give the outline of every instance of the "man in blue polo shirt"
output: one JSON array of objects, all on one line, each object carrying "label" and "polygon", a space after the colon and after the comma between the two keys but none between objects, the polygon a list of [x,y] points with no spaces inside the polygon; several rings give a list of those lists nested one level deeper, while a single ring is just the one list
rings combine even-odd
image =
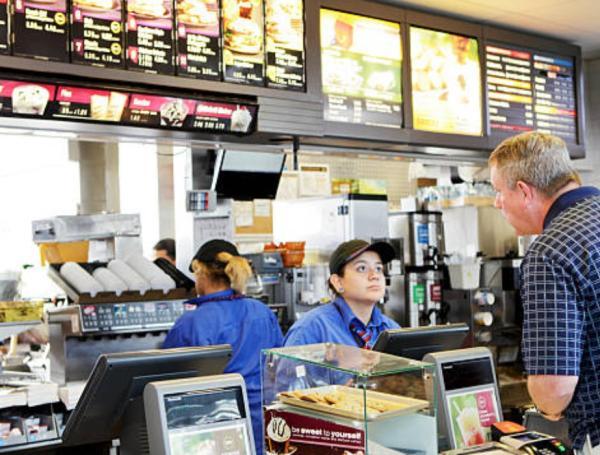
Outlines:
[{"label": "man in blue polo shirt", "polygon": [[600,453],[600,338],[600,192],[597,188],[581,186],[579,177],[571,163],[565,143],[557,137],[537,132],[529,132],[507,139],[496,148],[489,158],[492,184],[497,192],[495,203],[519,235],[540,234],[527,252],[521,266],[521,290],[524,312],[522,348],[525,367],[528,373],[528,390],[539,411],[548,418],[555,420],[564,414],[569,422],[571,438],[575,449],[585,454]]}]

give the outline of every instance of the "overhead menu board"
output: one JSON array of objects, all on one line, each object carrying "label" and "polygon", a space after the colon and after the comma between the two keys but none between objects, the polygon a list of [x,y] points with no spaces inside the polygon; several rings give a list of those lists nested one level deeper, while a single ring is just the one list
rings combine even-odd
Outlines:
[{"label": "overhead menu board", "polygon": [[223,28],[223,68],[225,81],[249,84],[259,86],[264,84],[264,20],[262,0],[222,0]]},{"label": "overhead menu board", "polygon": [[267,61],[266,73],[268,86],[300,90],[304,88],[305,73],[303,4],[303,0],[265,0],[266,57]]},{"label": "overhead menu board", "polygon": [[577,138],[576,119],[576,106],[574,68],[572,59],[554,56],[538,54],[528,51],[496,45],[487,45],[486,50],[486,71],[490,129],[492,133],[516,133],[533,130],[554,134],[574,144]]},{"label": "overhead menu board", "polygon": [[219,102],[202,99],[183,98],[142,93],[108,90],[100,88],[59,85],[17,80],[0,80],[0,116],[33,116],[49,119],[86,121],[130,125],[222,133],[251,134],[256,130],[258,107],[252,104]]},{"label": "overhead menu board", "polygon": [[402,126],[402,108],[401,75],[402,58],[400,24],[326,9],[321,9],[321,40],[322,84],[324,96],[324,119],[330,121],[399,128]]},{"label": "overhead menu board", "polygon": [[576,117],[575,78],[573,60],[564,57],[534,54],[533,59],[534,92],[535,102],[534,108],[536,129],[543,132],[557,135],[570,142],[575,143],[577,138]]},{"label": "overhead menu board", "polygon": [[414,129],[434,132],[478,136],[482,135],[482,115],[481,74],[478,51],[478,44],[476,39],[458,35],[415,27],[410,27],[410,34],[413,122]]},{"label": "overhead menu board", "polygon": [[532,74],[532,66],[531,53],[514,49],[510,49],[503,47],[488,45],[486,49],[486,75],[489,117],[491,132],[499,132],[518,133],[534,129]]}]

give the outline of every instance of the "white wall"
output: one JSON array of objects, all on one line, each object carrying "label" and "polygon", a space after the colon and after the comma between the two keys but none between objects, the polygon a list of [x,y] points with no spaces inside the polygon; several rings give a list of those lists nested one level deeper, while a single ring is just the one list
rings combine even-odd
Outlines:
[{"label": "white wall", "polygon": [[600,59],[586,60],[584,64],[585,90],[584,94],[586,105],[586,138],[586,159],[576,161],[576,165],[589,169],[581,172],[582,177],[584,184],[600,187],[600,154]]},{"label": "white wall", "polygon": [[79,166],[77,162],[69,160],[69,148],[67,139],[42,137],[31,135],[7,135],[1,134],[0,142],[0,270],[20,268],[24,264],[40,265],[39,248],[33,243],[31,224],[33,220],[61,215],[76,215],[80,197],[79,184]]}]

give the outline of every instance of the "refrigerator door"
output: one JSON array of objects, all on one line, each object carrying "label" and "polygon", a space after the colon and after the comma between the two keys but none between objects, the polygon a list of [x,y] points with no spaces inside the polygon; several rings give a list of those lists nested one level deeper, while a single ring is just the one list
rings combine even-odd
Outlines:
[{"label": "refrigerator door", "polygon": [[348,210],[342,208],[345,204],[345,198],[341,196],[336,197],[314,198],[307,198],[292,200],[274,200],[273,205],[273,239],[275,243],[290,241],[306,241],[305,250],[316,250],[327,255],[333,251],[338,244],[345,240],[348,231],[347,216],[341,214]]}]

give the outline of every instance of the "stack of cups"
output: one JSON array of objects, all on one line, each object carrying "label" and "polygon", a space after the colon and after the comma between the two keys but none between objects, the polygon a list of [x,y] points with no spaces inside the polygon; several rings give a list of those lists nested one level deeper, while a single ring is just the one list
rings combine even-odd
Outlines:
[{"label": "stack of cups", "polygon": [[107,267],[111,272],[122,280],[127,286],[130,291],[137,291],[143,294],[150,289],[150,284],[128,265],[123,261],[119,259],[115,259],[110,261]]},{"label": "stack of cups", "polygon": [[157,266],[149,260],[140,255],[132,255],[127,258],[127,264],[132,268],[149,283],[150,283],[151,289],[158,289],[166,293],[170,290],[175,289],[176,285],[174,280],[166,274]]}]

